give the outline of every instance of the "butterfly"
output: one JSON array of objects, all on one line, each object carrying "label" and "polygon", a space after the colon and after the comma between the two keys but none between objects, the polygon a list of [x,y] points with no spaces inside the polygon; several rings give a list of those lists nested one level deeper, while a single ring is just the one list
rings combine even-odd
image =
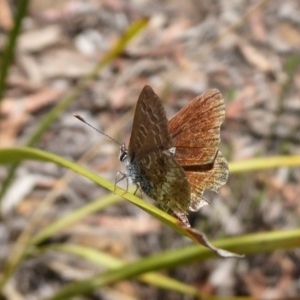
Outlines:
[{"label": "butterfly", "polygon": [[187,217],[189,210],[196,211],[208,202],[203,198],[203,192],[207,189],[215,191],[227,182],[228,172],[227,161],[218,149],[220,138],[220,127],[225,117],[225,104],[219,91],[215,89],[210,90],[194,99],[182,109],[168,122],[162,102],[150,86],[145,86],[141,92],[136,107],[128,150],[123,143],[120,148],[119,158],[125,165],[125,175],[130,182],[135,184],[148,196],[157,202],[165,210],[171,210],[187,227],[191,227]]}]

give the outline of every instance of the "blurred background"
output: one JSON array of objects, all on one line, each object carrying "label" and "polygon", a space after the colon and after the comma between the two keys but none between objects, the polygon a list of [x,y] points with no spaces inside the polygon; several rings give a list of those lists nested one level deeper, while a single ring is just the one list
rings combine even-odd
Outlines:
[{"label": "blurred background", "polygon": [[[163,101],[169,118],[196,96],[211,88],[220,89],[226,104],[226,119],[221,128],[222,141],[220,148],[228,161],[287,154],[300,154],[300,2],[296,0],[232,1],[187,0],[183,1],[64,0],[57,1],[31,0],[22,25],[15,52],[15,58],[9,70],[1,104],[0,147],[23,146],[48,113],[87,76],[133,22],[148,17],[150,22],[129,44],[119,57],[106,65],[55,120],[34,146],[75,161],[88,152],[89,156],[79,163],[114,183],[117,171],[125,171],[118,159],[119,146],[74,118],[73,113],[79,114],[97,128],[128,145],[135,106],[139,93],[146,84],[150,85]],[[300,169],[283,167],[266,171],[231,174],[227,183],[217,194],[207,193],[210,205],[189,216],[192,226],[206,233],[210,240],[244,234],[300,227]],[[17,170],[15,179],[3,198],[0,231],[0,258],[2,267],[16,239],[28,222],[36,208],[48,197],[54,197],[43,216],[41,227],[67,215],[76,209],[107,194],[106,190],[83,177],[72,175],[72,179],[65,179],[66,170],[52,164],[26,160]],[[300,296],[300,250],[296,249],[248,256],[243,259],[217,259],[189,265],[164,272],[169,276],[196,287],[205,293],[224,296],[251,296],[257,299],[283,299]],[[70,242],[88,246],[125,260],[133,260],[163,251],[178,248],[192,243],[129,202],[123,201],[84,219],[52,238],[48,242]],[[5,299],[41,299],[66,282],[86,278],[102,271],[98,267],[60,253],[49,253],[24,260],[10,281]],[[164,290],[132,280],[79,299],[194,299],[190,297]],[[0,4],[0,50],[2,54],[13,23],[16,1],[2,0]],[[0,166],[0,181],[4,182],[8,174],[8,168]]]}]

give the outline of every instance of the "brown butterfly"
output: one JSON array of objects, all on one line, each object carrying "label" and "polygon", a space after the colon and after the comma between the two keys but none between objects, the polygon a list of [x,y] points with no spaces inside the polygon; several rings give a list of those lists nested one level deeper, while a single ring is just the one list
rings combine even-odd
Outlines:
[{"label": "brown butterfly", "polygon": [[220,126],[225,116],[225,106],[219,90],[210,90],[197,97],[189,104],[181,110],[168,122],[164,108],[161,101],[150,86],[145,86],[141,92],[136,107],[131,135],[128,150],[123,143],[120,150],[119,158],[125,165],[126,170],[124,175],[147,195],[158,202],[164,210],[171,210],[186,226],[190,226],[187,216],[188,210],[195,211],[202,207],[206,202],[203,196],[204,190],[209,189],[215,191],[227,181],[228,173],[228,168],[226,160],[218,149],[218,145],[220,141]]}]

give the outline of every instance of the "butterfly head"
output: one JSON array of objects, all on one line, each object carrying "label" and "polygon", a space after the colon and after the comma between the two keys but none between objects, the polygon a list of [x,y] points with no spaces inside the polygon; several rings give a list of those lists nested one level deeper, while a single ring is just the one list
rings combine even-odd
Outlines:
[{"label": "butterfly head", "polygon": [[119,158],[120,161],[124,163],[127,161],[128,155],[128,151],[125,145],[125,143],[122,143],[120,147]]}]

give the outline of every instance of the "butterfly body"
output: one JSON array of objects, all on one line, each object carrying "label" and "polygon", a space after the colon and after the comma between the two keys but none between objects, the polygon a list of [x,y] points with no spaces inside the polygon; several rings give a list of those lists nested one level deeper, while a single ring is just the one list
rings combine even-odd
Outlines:
[{"label": "butterfly body", "polygon": [[[125,167],[125,175],[128,179],[130,182],[135,184],[145,192],[150,198],[153,193],[153,190],[149,181],[144,171],[140,166],[144,163],[141,161],[137,161],[133,156],[132,158],[128,157],[128,150],[122,146],[120,150],[120,160],[124,163]],[[149,154],[146,154],[143,159],[143,160],[148,161],[148,165],[151,160],[150,159]],[[126,152],[126,155],[123,154]]]}]

